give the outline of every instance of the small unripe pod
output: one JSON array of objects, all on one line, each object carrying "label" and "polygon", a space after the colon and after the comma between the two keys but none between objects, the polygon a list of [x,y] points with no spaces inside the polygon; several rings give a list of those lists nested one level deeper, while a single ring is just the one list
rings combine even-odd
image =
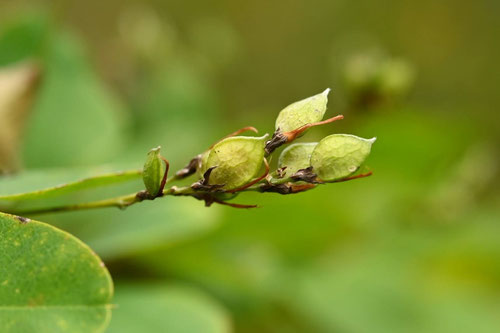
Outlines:
[{"label": "small unripe pod", "polygon": [[324,92],[294,103],[283,109],[279,114],[276,121],[276,130],[280,130],[282,132],[288,132],[293,131],[307,124],[310,124],[318,122],[322,120],[327,108],[328,96],[330,89],[326,89]]},{"label": "small unripe pod", "polygon": [[286,148],[281,154],[278,163],[278,168],[286,168],[283,173],[283,177],[290,177],[300,170],[310,167],[310,161],[311,155],[318,143],[296,143],[298,144],[293,144]]},{"label": "small unripe pod", "polygon": [[209,185],[224,185],[223,190],[229,190],[237,188],[250,182],[256,175],[262,167],[264,158],[264,146],[267,135],[262,137],[247,137],[239,136],[227,138],[219,142],[211,149],[205,164],[202,167],[203,171],[215,166],[215,168],[210,176]]},{"label": "small unripe pod", "polygon": [[160,156],[160,152],[161,146],[153,149],[148,153],[146,161],[143,168],[143,181],[147,191],[151,196],[155,196],[159,195],[162,189],[162,182],[165,172],[165,166]]},{"label": "small unripe pod", "polygon": [[311,165],[314,171],[321,180],[326,182],[338,180],[347,177],[357,171],[362,164],[371,152],[371,147],[377,138],[365,139],[353,135],[341,134],[333,134],[322,139],[316,146],[311,155]]}]

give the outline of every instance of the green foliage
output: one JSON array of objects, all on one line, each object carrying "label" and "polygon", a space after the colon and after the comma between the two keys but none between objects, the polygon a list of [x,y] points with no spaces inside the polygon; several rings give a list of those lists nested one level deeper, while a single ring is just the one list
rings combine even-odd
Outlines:
[{"label": "green foliage", "polygon": [[3,254],[0,258],[0,330],[7,333],[35,332],[104,332],[110,317],[110,305],[113,289],[111,278],[103,263],[92,250],[74,237],[49,225],[24,218],[0,213],[0,250]]},{"label": "green foliage", "polygon": [[[0,203],[8,204],[21,203],[32,200],[40,200],[53,197],[70,194],[74,192],[80,191],[127,182],[140,178],[143,173],[139,170],[118,172],[89,177],[76,181],[66,183],[53,187],[49,187],[44,189],[27,192],[10,194],[0,195]],[[15,187],[11,185],[12,188],[20,188],[21,184],[19,184],[20,180],[17,177]],[[10,186],[8,184],[1,189],[4,191]],[[61,169],[58,173],[59,176],[62,171]],[[5,178],[2,182],[5,183]]]},{"label": "green foliage", "polygon": [[[316,190],[287,197],[257,193],[267,181],[304,186],[304,181],[291,181],[289,173],[309,167],[310,158],[293,158],[295,149],[285,147],[287,163],[268,155],[272,176],[237,196],[239,203],[258,203],[262,208],[250,211],[217,207],[204,209],[199,201],[172,197],[142,202],[123,211],[107,209],[35,216],[72,233],[90,245],[105,260],[118,284],[110,331],[203,330],[211,326],[238,332],[423,332],[434,333],[497,332],[500,282],[499,207],[498,115],[491,106],[497,104],[497,48],[495,10],[485,11],[483,2],[453,7],[453,1],[426,4],[389,1],[386,6],[367,1],[341,6],[328,0],[313,6],[268,6],[257,27],[253,15],[240,16],[236,5],[221,2],[216,10],[199,1],[196,16],[188,3],[152,2],[120,5],[93,0],[75,4],[79,17],[43,3],[36,7],[0,2],[0,65],[34,57],[45,71],[34,112],[44,105],[43,115],[8,120],[0,110],[0,168],[17,174],[0,176],[0,211],[18,211],[93,202],[144,190],[140,172],[119,178],[113,171],[141,168],[145,152],[155,144],[168,148],[163,152],[176,171],[234,126],[256,125],[267,130],[281,102],[331,83],[336,93],[330,97],[330,109],[346,114],[347,121],[309,131],[306,141],[318,141],[333,133],[352,133],[367,138],[381,136],[368,162],[376,173],[369,180],[316,186]],[[353,57],[352,48],[365,49],[375,36],[385,43],[368,46],[403,53],[406,59],[362,53]],[[25,332],[42,332],[53,317],[39,309],[24,311],[23,317],[38,321],[34,328]],[[64,319],[95,327],[95,316],[72,309],[64,312]],[[56,15],[57,23],[32,15],[19,19],[12,13],[41,10]],[[195,174],[172,185],[187,187],[204,177],[200,167]],[[76,36],[61,37],[60,31],[78,31],[90,51],[86,57]],[[227,203],[239,193],[214,192],[213,196]],[[262,13],[260,2],[245,3],[245,12]],[[275,163],[293,165],[285,173],[279,180]],[[287,17],[287,25],[276,25],[276,17]],[[62,131],[69,140],[49,139]],[[466,45],[471,52],[456,52],[457,45]],[[54,68],[59,68],[58,85],[54,85]],[[46,98],[47,82],[56,91]],[[229,49],[234,58],[219,57]],[[210,150],[200,159],[206,165]],[[22,115],[9,106],[11,115]],[[200,198],[207,192],[191,192]],[[111,96],[106,83],[117,93]],[[422,39],[422,31],[433,31]]]},{"label": "green foliage", "polygon": [[102,85],[87,62],[81,45],[71,35],[55,35],[46,46],[47,54],[44,61],[45,77],[32,115],[27,122],[23,148],[23,158],[25,165],[32,168],[89,165],[112,161],[118,154],[125,142],[123,130],[125,125],[121,106],[117,102]]},{"label": "green foliage", "polygon": [[225,310],[210,297],[195,289],[184,286],[174,285],[130,285],[118,285],[115,301],[120,305],[113,313],[113,319],[107,332],[111,333],[160,332],[191,333],[205,332],[210,333],[228,333],[232,331],[229,317]]}]

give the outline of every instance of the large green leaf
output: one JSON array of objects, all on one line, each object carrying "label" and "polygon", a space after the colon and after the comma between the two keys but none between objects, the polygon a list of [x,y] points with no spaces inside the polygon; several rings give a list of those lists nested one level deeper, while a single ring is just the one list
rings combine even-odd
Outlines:
[{"label": "large green leaf", "polygon": [[[190,198],[177,198],[168,196],[151,201],[145,201],[132,206],[123,211],[113,208],[42,216],[45,222],[58,226],[77,236],[92,247],[101,256],[107,259],[121,257],[132,253],[165,245],[198,235],[209,230],[218,223],[218,207],[205,208],[201,202]],[[68,169],[56,169],[52,170],[25,172],[19,175],[0,178],[0,194],[6,194],[0,201],[0,208],[7,212],[57,206],[79,202],[86,202],[140,191],[144,188],[139,173],[125,174],[119,177],[120,183],[114,181],[114,176],[106,173],[98,177],[91,177],[92,174],[99,173],[99,168],[88,171]],[[46,187],[50,184],[54,184],[67,183],[67,186],[57,187]],[[86,179],[80,182],[67,182],[81,177]],[[110,168],[102,167],[100,172],[107,172]],[[32,191],[38,188],[48,188],[40,192]],[[15,195],[18,191],[26,191],[25,194]]]},{"label": "large green leaf", "polygon": [[73,236],[46,224],[11,215],[0,213],[0,286],[0,331],[6,333],[80,332],[87,333],[104,331],[110,319],[110,303],[113,292],[112,280],[103,263],[91,249]]},{"label": "large green leaf", "polygon": [[164,286],[157,285],[141,286],[134,285],[122,286],[118,285],[115,299],[117,307],[113,314],[113,319],[109,328],[108,333],[134,333],[139,332],[160,333],[164,332],[175,333],[227,333],[231,331],[231,325],[229,317],[224,309],[207,295],[197,290],[188,287],[172,285]]},{"label": "large green leaf", "polygon": [[133,205],[124,211],[114,208],[72,213],[61,216],[46,216],[47,221],[52,222],[69,230],[90,245],[99,255],[108,260],[115,259],[154,249],[160,247],[168,246],[184,240],[199,236],[215,227],[219,222],[218,216],[220,211],[217,207],[205,208],[202,202],[190,198],[176,197],[165,197],[150,201],[146,201]]},{"label": "large green leaf", "polygon": [[126,171],[110,173],[87,177],[82,179],[38,190],[13,194],[7,194],[3,195],[0,191],[0,204],[2,201],[9,202],[19,202],[29,200],[38,200],[50,197],[62,195],[78,191],[125,182],[141,178],[141,170],[129,170],[131,171]]},{"label": "large green leaf", "polygon": [[52,167],[86,165],[112,161],[118,156],[125,141],[124,136],[124,114],[120,105],[103,86],[88,62],[80,45],[76,39],[69,35],[56,35],[47,46],[47,55],[45,61],[45,77],[33,113],[27,124],[23,153],[25,165],[29,167]]},{"label": "large green leaf", "polygon": [[3,25],[0,32],[0,65],[7,65],[27,58],[39,56],[41,54],[47,38],[48,26],[46,18],[38,14],[26,15],[24,17],[8,22],[2,21]]}]

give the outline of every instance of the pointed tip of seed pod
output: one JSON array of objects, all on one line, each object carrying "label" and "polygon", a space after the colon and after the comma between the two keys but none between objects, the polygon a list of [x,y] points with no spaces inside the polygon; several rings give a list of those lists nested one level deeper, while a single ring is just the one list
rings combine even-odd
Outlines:
[{"label": "pointed tip of seed pod", "polygon": [[330,91],[332,90],[329,88],[327,88],[327,89],[322,92],[322,93],[324,96],[328,96]]},{"label": "pointed tip of seed pod", "polygon": [[153,148],[149,151],[152,152],[159,152],[161,150],[161,146],[157,146],[156,148]]},{"label": "pointed tip of seed pod", "polygon": [[372,145],[377,139],[377,137],[372,137],[374,138],[368,139],[368,142],[369,140]]}]

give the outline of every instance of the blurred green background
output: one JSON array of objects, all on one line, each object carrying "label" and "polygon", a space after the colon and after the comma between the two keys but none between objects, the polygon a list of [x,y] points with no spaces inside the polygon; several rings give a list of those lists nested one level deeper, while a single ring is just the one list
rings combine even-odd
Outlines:
[{"label": "blurred green background", "polygon": [[[108,332],[500,332],[500,131],[498,109],[500,102],[499,1],[344,1],[155,1],[0,1],[0,169],[6,174],[0,178],[0,194],[32,190],[106,171],[141,167],[148,149],[160,145],[175,170],[219,138],[236,129],[253,124],[263,132],[272,132],[277,112],[290,103],[331,88],[328,116],[344,113],[346,120],[310,131],[303,141],[315,141],[330,133],[350,133],[365,137],[378,136],[367,164],[375,175],[367,179],[325,186],[298,195],[245,194],[238,197],[239,202],[262,206],[255,210],[240,210],[223,207],[204,208],[202,203],[188,198],[171,198],[138,204],[123,212],[112,209],[36,217],[70,231],[90,245],[105,261],[116,283],[115,311]],[[140,182],[86,194],[95,197],[141,189]],[[23,102],[9,102],[9,89],[15,89]]]}]

